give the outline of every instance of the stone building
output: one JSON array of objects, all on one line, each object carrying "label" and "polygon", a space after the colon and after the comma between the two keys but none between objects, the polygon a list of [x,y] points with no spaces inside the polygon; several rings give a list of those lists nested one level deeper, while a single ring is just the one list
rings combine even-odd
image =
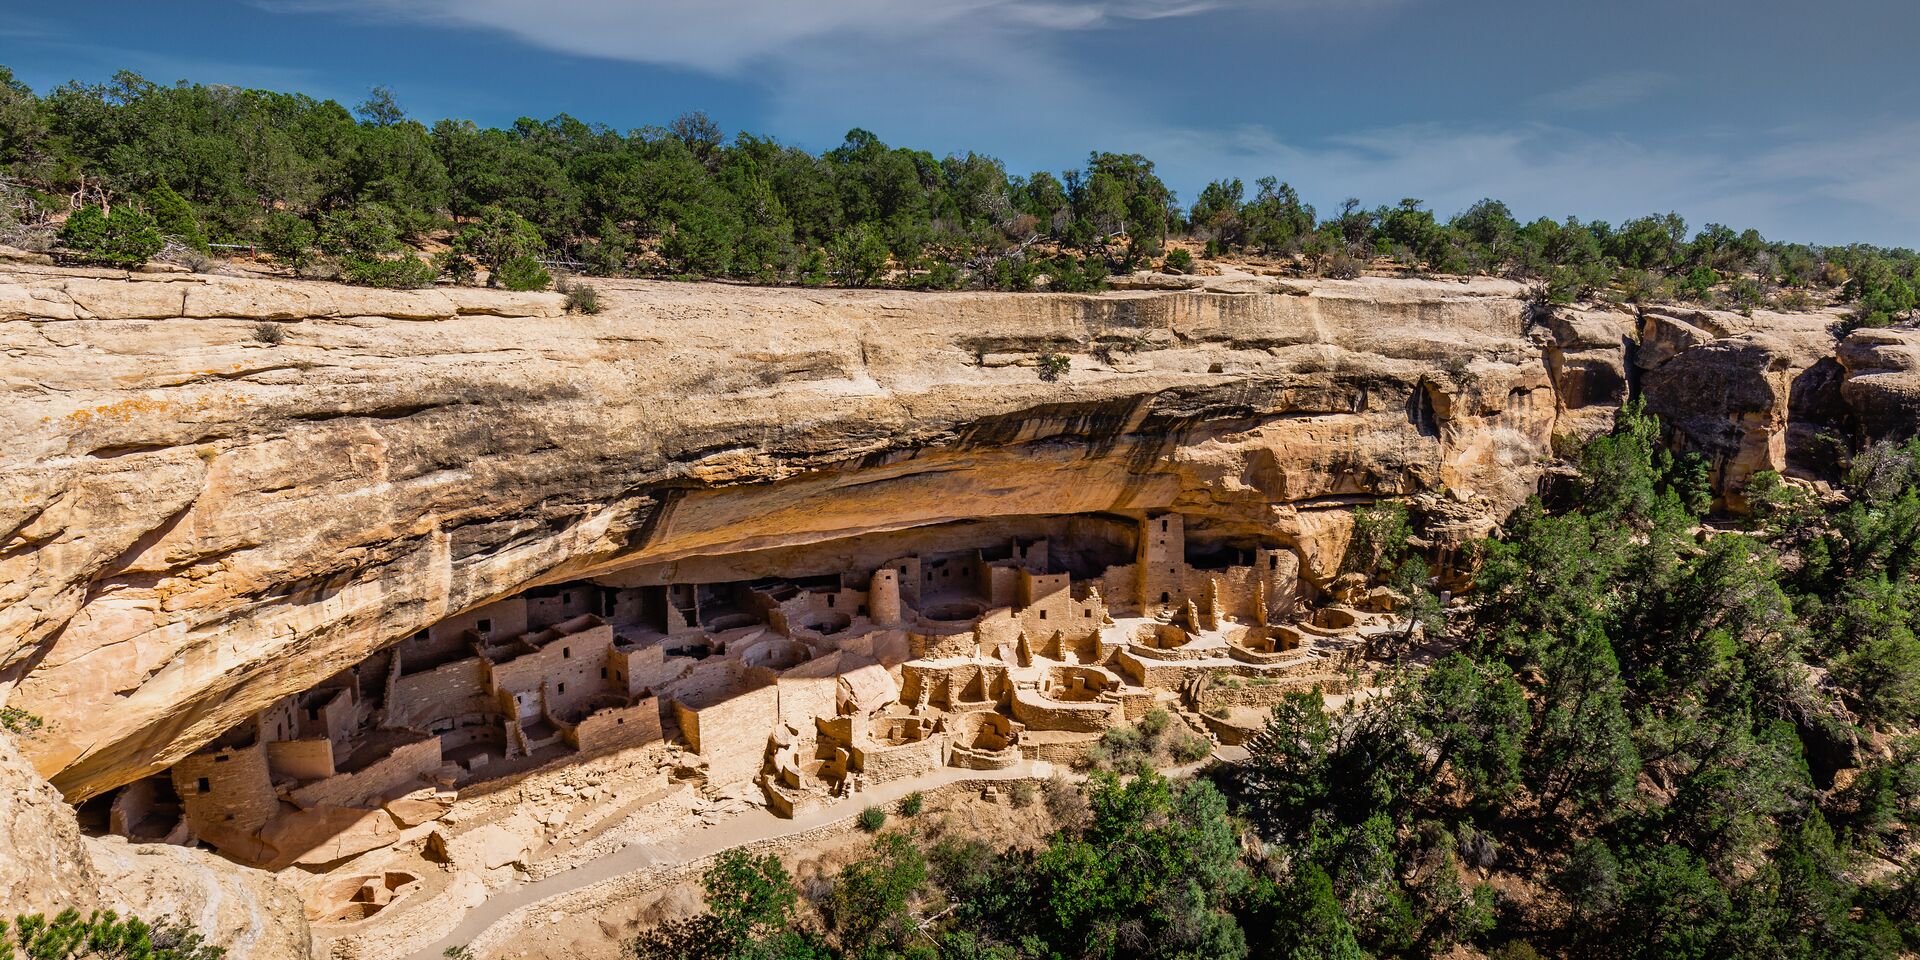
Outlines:
[{"label": "stone building", "polygon": [[[425,791],[446,792],[570,758],[671,742],[695,757],[708,785],[757,784],[772,808],[787,815],[826,799],[946,766],[999,769],[1025,758],[1065,758],[1204,674],[1279,675],[1311,658],[1325,631],[1288,625],[1300,594],[1298,558],[1282,545],[1220,541],[1196,548],[1179,513],[1133,517],[1061,518],[1021,533],[969,540],[968,528],[930,532],[917,550],[910,532],[844,549],[845,565],[825,572],[778,558],[701,558],[684,581],[675,564],[532,590],[447,617],[309,691],[287,698],[173,768],[166,782],[136,784],[115,801],[116,831],[207,842],[248,863],[275,864],[377,844],[397,826],[382,820],[396,801]],[[898,555],[874,554],[895,542],[911,548]]]}]

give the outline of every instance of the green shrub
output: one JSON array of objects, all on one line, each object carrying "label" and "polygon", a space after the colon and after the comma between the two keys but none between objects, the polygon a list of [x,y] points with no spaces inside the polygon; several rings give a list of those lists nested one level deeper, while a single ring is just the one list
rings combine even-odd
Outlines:
[{"label": "green shrub", "polygon": [[555,282],[555,290],[565,295],[566,299],[565,307],[568,313],[598,314],[602,308],[599,301],[596,288],[583,282],[560,279]]},{"label": "green shrub", "polygon": [[226,950],[206,944],[203,936],[188,923],[167,919],[151,925],[133,916],[122,920],[113,910],[95,911],[83,919],[76,909],[67,909],[50,920],[41,914],[18,915],[11,924],[0,920],[0,958],[20,957],[24,960],[67,960],[71,958],[123,958],[127,960],[221,960]]},{"label": "green shrub", "polygon": [[262,233],[260,247],[277,260],[297,269],[312,263],[319,234],[312,224],[302,217],[287,212],[274,212],[268,216]]},{"label": "green shrub", "polygon": [[1017,809],[1028,807],[1033,803],[1037,796],[1038,790],[1032,782],[1023,780],[1013,782],[1009,789],[1009,799],[1012,806]]},{"label": "green shrub", "polygon": [[1090,810],[1087,796],[1078,786],[1061,774],[1056,773],[1041,786],[1044,803],[1050,815],[1056,823],[1062,826],[1072,826],[1084,819]]},{"label": "green shrub", "polygon": [[440,275],[447,277],[458,285],[472,285],[477,275],[477,268],[473,260],[458,251],[448,250],[435,256],[434,264]]},{"label": "green shrub", "polygon": [[862,811],[856,818],[856,825],[862,830],[869,833],[878,832],[885,824],[887,817],[885,811],[876,806],[870,806]]},{"label": "green shrub", "polygon": [[341,258],[342,277],[345,281],[356,285],[392,289],[406,289],[431,286],[438,273],[430,264],[410,255],[392,259],[363,255],[349,255]]},{"label": "green shrub", "polygon": [[84,207],[70,216],[60,232],[60,242],[83,259],[93,262],[130,268],[144,264],[164,247],[164,241],[152,217],[124,204],[113,208],[110,214],[95,206]]},{"label": "green shrub", "polygon": [[146,204],[162,236],[175,239],[189,248],[204,253],[209,251],[208,243],[191,205],[163,181],[146,195]]},{"label": "green shrub", "polygon": [[1156,742],[1167,730],[1171,722],[1171,716],[1164,710],[1157,707],[1147,712],[1137,724],[1139,732],[1148,744]]},{"label": "green shrub", "polygon": [[1176,248],[1168,252],[1164,260],[1164,267],[1167,272],[1179,274],[1187,274],[1192,272],[1194,262],[1190,252],[1183,248]]},{"label": "green shrub", "polygon": [[500,286],[513,291],[536,291],[548,289],[552,282],[552,277],[535,257],[524,255],[508,259],[491,278]]},{"label": "green shrub", "polygon": [[325,214],[321,219],[318,231],[318,242],[321,249],[329,255],[344,258],[351,256],[366,257],[400,252],[403,248],[402,237],[394,212],[382,203],[365,203],[346,210]]},{"label": "green shrub", "polygon": [[43,719],[18,707],[0,707],[0,727],[18,736],[29,734],[43,727]]},{"label": "green shrub", "polygon": [[909,817],[917,816],[923,809],[925,798],[921,792],[915,791],[902,798],[899,804],[898,811],[902,816]]},{"label": "green shrub", "polygon": [[1039,376],[1042,381],[1055,382],[1070,369],[1071,363],[1070,358],[1064,354],[1052,353],[1047,353],[1040,356],[1038,363]]},{"label": "green shrub", "polygon": [[1213,744],[1207,737],[1196,734],[1189,734],[1175,740],[1170,749],[1173,759],[1180,763],[1194,763],[1205,759],[1212,754]]},{"label": "green shrub", "polygon": [[284,341],[286,335],[284,326],[278,323],[263,321],[255,324],[253,331],[253,338],[258,342],[270,345],[278,345]]}]

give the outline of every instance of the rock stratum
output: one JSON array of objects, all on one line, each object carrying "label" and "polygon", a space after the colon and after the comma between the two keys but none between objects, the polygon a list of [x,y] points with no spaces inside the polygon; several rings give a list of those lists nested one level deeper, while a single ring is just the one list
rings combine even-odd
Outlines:
[{"label": "rock stratum", "polygon": [[[561,296],[466,289],[388,292],[270,278],[125,273],[0,262],[0,701],[45,721],[18,746],[31,766],[73,804],[168,767],[260,711],[441,620],[505,596],[630,566],[787,548],[970,519],[1179,511],[1193,540],[1256,536],[1297,553],[1304,582],[1326,586],[1337,575],[1354,507],[1385,497],[1416,498],[1441,546],[1483,534],[1539,487],[1555,464],[1555,438],[1592,435],[1635,395],[1668,422],[1678,446],[1706,454],[1728,507],[1752,473],[1770,468],[1815,479],[1832,462],[1827,439],[1911,435],[1920,412],[1920,335],[1911,330],[1843,331],[1840,315],[1541,308],[1509,281],[1204,279],[1096,295],[860,292],[602,280],[600,315],[567,315]],[[33,861],[72,860],[60,883],[78,891],[128,875],[126,847],[76,835],[70,815],[18,760],[0,755],[16,837],[49,823],[47,845],[0,855],[0,882],[31,875]]]}]

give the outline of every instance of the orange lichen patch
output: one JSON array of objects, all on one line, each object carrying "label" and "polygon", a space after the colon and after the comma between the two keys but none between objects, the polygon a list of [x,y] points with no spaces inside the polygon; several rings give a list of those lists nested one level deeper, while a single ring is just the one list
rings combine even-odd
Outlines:
[{"label": "orange lichen patch", "polygon": [[136,397],[99,406],[74,410],[63,418],[70,426],[81,427],[96,421],[131,421],[140,416],[158,414],[176,417],[188,412],[207,410],[222,402],[234,402],[238,398],[227,394],[208,394],[189,401]]}]

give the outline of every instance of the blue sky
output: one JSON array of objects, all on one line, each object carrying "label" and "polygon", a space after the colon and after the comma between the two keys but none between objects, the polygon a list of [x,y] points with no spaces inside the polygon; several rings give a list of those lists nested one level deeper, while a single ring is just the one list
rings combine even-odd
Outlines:
[{"label": "blue sky", "polygon": [[1078,165],[1091,149],[1145,152],[1185,201],[1212,177],[1278,175],[1327,213],[1348,195],[1372,205],[1417,196],[1447,215],[1486,195],[1506,199],[1520,216],[1575,214],[1612,220],[1675,209],[1696,226],[1717,221],[1787,239],[1920,246],[1920,4],[1910,0],[1164,0],[173,0],[166,3],[1,1],[0,61],[41,92],[72,78],[94,83],[125,66],[163,83],[179,79],[293,89],[353,104],[381,83],[418,119],[459,116],[494,125],[564,112],[626,130],[703,109],[730,130],[750,130],[816,150],[832,146],[853,125],[938,154],[973,149],[1002,158],[1013,173]]}]

